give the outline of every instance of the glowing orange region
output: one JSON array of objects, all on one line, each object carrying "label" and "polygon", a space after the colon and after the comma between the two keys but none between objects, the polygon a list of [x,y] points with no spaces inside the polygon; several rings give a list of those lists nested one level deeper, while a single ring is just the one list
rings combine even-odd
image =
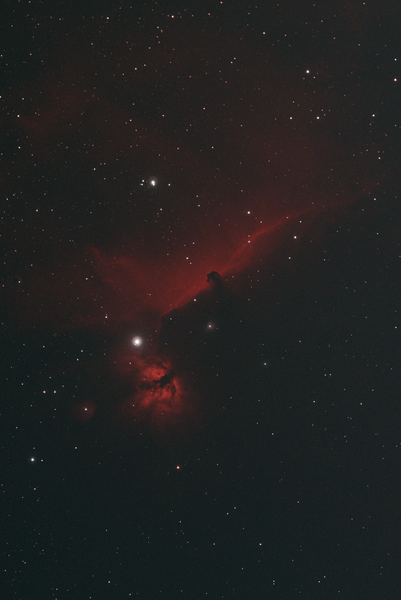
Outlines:
[{"label": "glowing orange region", "polygon": [[158,412],[162,415],[168,412],[175,412],[179,409],[182,402],[182,391],[178,379],[167,366],[155,363],[145,367],[142,372],[141,376],[141,380],[138,385],[137,399],[142,404],[143,408]]},{"label": "glowing orange region", "polygon": [[168,361],[156,356],[138,357],[140,356],[131,355],[123,361],[121,373],[123,371],[125,376],[129,376],[134,391],[124,403],[122,410],[124,417],[124,421],[128,424],[132,422],[139,423],[147,423],[156,428],[161,429],[178,424],[182,424],[188,417],[193,406],[190,393],[181,376],[177,375]]}]

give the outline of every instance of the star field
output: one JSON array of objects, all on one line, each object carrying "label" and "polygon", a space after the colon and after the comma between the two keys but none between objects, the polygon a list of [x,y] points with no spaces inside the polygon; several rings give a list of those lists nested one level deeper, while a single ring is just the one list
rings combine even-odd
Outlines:
[{"label": "star field", "polygon": [[399,366],[400,228],[400,8],[396,2],[326,1],[320,3],[216,1],[56,4],[45,1],[6,2],[1,26],[0,143],[3,391],[1,405],[3,471],[0,484],[3,507],[0,596],[9,599],[248,599],[393,599],[400,596],[400,370]]}]

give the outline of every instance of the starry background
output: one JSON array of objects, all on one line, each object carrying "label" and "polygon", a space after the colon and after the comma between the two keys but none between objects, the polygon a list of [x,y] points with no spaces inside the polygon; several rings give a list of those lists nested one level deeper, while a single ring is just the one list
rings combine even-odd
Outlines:
[{"label": "starry background", "polygon": [[401,441],[399,312],[400,284],[400,42],[401,7],[396,1],[358,0],[259,2],[21,2],[2,5],[0,67],[2,301],[1,486],[1,597],[7,599],[262,599],[401,598]]}]

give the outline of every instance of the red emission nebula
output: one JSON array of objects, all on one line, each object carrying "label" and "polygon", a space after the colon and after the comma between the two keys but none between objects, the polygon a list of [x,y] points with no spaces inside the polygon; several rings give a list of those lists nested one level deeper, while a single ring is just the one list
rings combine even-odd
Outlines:
[{"label": "red emission nebula", "polygon": [[124,424],[130,426],[137,426],[141,427],[145,424],[158,433],[163,432],[166,427],[181,426],[187,421],[194,406],[194,393],[185,385],[183,377],[176,375],[169,360],[154,355],[140,356],[133,354],[127,354],[116,361],[116,367],[120,377],[129,379],[133,392],[121,403],[120,412]]},{"label": "red emission nebula", "polygon": [[[98,250],[92,249],[97,275],[98,293],[102,292],[106,312],[96,324],[142,332],[143,338],[138,334],[117,349],[112,358],[113,370],[117,380],[129,390],[115,407],[115,416],[125,426],[142,430],[145,426],[158,436],[170,431],[193,432],[202,422],[204,410],[201,399],[188,372],[180,364],[180,357],[172,356],[168,348],[162,348],[158,339],[162,317],[167,320],[170,314],[182,311],[191,313],[191,305],[207,306],[216,301],[215,292],[221,284],[224,293],[238,297],[244,296],[244,272],[260,270],[260,264],[264,264],[273,253],[285,254],[288,243],[294,243],[294,230],[300,238],[310,227],[319,211],[309,210],[283,217],[270,226],[257,231],[244,242],[224,265],[220,263],[220,273],[216,274],[217,280],[205,277],[213,264],[213,258],[205,257],[194,266],[176,266],[175,270],[168,269],[161,264],[152,266],[148,257],[147,268],[132,257],[106,258]],[[74,406],[73,415],[80,420],[88,420],[95,414],[94,403],[85,403],[78,407]],[[111,295],[107,296],[105,290],[113,294],[114,302],[110,301]],[[216,251],[210,243],[211,255]]]},{"label": "red emission nebula", "polygon": [[[127,382],[129,392],[118,408],[122,422],[128,426],[141,427],[145,424],[159,434],[176,426],[194,429],[201,421],[200,399],[187,373],[178,370],[177,357],[173,359],[167,351],[154,351],[158,344],[157,336],[160,328],[160,319],[175,309],[184,309],[185,305],[197,302],[201,305],[213,292],[214,280],[208,282],[206,276],[215,264],[212,257],[216,251],[210,243],[211,257],[205,257],[194,265],[183,264],[171,270],[160,264],[146,267],[132,257],[107,258],[94,249],[92,250],[99,279],[98,286],[102,284],[114,293],[114,303],[108,303],[107,323],[116,325],[124,321],[131,330],[138,328],[150,337],[155,334],[153,340],[134,337],[114,354],[112,361],[118,381]],[[275,248],[281,237],[280,231],[290,218],[285,217],[272,226],[256,233],[236,251],[226,265],[219,264],[220,273],[226,281],[232,281],[227,285],[234,290],[236,275],[261,258],[260,254]],[[81,418],[90,418],[86,409]]]},{"label": "red emission nebula", "polygon": [[[288,220],[307,220],[326,207],[366,194],[379,182],[380,172],[369,182],[369,157],[355,153],[347,127],[333,145],[329,115],[325,127],[321,125],[322,98],[309,87],[315,84],[299,66],[295,72],[287,67],[274,48],[268,66],[242,40],[240,56],[230,37],[218,31],[191,30],[180,36],[178,23],[167,24],[162,43],[145,62],[140,58],[149,51],[127,31],[114,33],[113,43],[124,78],[110,91],[115,72],[115,54],[107,61],[103,50],[88,55],[88,48],[73,44],[60,48],[53,67],[6,99],[18,138],[18,164],[5,165],[3,178],[15,176],[11,195],[26,203],[26,215],[11,226],[7,289],[10,310],[19,326],[49,329],[53,332],[102,331],[144,337],[144,346],[120,350],[111,363],[128,386],[121,412],[127,422],[178,423],[193,414],[197,403],[191,380],[178,369],[179,358],[157,348],[162,316],[196,301],[208,291],[207,274],[216,270],[234,290],[238,275],[255,263],[263,271],[265,257],[286,240],[283,227]],[[235,62],[235,74],[222,85],[219,62],[226,56]],[[87,420],[98,412],[93,401],[72,408],[76,418]],[[343,96],[333,99],[341,114]],[[192,53],[187,53],[187,40],[192,39]],[[300,236],[305,224],[298,223],[296,233]],[[199,68],[199,56],[208,69]]]}]

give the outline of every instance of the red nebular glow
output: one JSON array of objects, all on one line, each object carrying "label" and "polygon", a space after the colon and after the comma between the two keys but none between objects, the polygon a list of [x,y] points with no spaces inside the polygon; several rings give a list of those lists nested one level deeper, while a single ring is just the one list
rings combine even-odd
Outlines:
[{"label": "red nebular glow", "polygon": [[[97,249],[93,249],[96,271],[99,278],[108,288],[109,298],[112,293],[114,297],[113,302],[105,303],[105,308],[110,305],[109,318],[122,321],[139,319],[143,321],[143,316],[165,314],[174,308],[181,306],[195,295],[198,291],[206,286],[206,274],[212,270],[224,270],[224,260],[218,257],[218,252],[210,243],[209,253],[193,257],[191,261],[187,261],[185,257],[173,259],[159,255],[143,257],[139,260],[133,255],[115,256],[110,257],[101,253]],[[225,256],[226,252],[223,248],[220,255]]]},{"label": "red nebular glow", "polygon": [[153,355],[149,356],[125,355],[116,361],[119,376],[123,377],[132,390],[129,396],[123,403],[121,407],[121,412],[124,423],[129,425],[136,424],[148,424],[153,431],[158,433],[163,432],[166,427],[170,428],[175,425],[183,425],[188,422],[188,418],[192,413],[194,406],[194,395],[190,390],[182,375],[177,375],[169,361]]},{"label": "red nebular glow", "polygon": [[[140,247],[117,254],[102,251],[94,247],[89,248],[81,255],[77,252],[66,254],[64,259],[57,258],[49,259],[50,264],[45,272],[38,273],[14,287],[12,301],[19,313],[19,321],[48,322],[59,329],[127,324],[149,329],[157,328],[161,316],[193,299],[201,290],[207,288],[206,274],[216,270],[222,277],[237,272],[253,262],[262,245],[267,254],[280,242],[280,232],[286,221],[298,215],[302,218],[306,216],[306,211],[293,211],[280,218],[250,226],[245,223],[230,235],[228,225],[224,228],[226,244],[221,238],[221,231],[209,236],[190,253],[186,250],[171,252],[166,252],[166,248]],[[188,230],[187,246],[193,232]]]},{"label": "red nebular glow", "polygon": [[[107,256],[93,248],[97,276],[109,290],[109,303],[105,302],[110,321],[140,321],[141,325],[148,320],[158,320],[161,316],[193,299],[200,291],[208,286],[206,278],[208,272],[216,271],[223,276],[238,272],[250,265],[263,247],[263,253],[268,253],[276,248],[281,239],[281,231],[284,225],[299,216],[305,221],[318,211],[294,211],[269,224],[261,225],[247,235],[242,231],[235,246],[231,239],[228,248],[209,241],[208,248],[198,254],[194,253],[191,261],[185,260],[185,251],[182,258],[149,254],[146,258],[137,259],[133,256]],[[111,292],[115,300],[111,302]],[[303,228],[300,220],[298,227]]]},{"label": "red nebular glow", "polygon": [[[241,37],[241,57],[237,57],[236,75],[221,85],[221,71],[214,59],[224,47],[227,57],[238,52],[235,36],[176,20],[172,29],[163,32],[163,45],[149,50],[148,42],[125,30],[121,39],[118,25],[108,42],[117,49],[119,70],[125,72],[124,84],[115,80],[116,60],[105,61],[103,51],[88,54],[80,45],[64,47],[54,65],[6,99],[15,130],[19,131],[18,164],[14,155],[4,172],[15,173],[20,196],[27,196],[25,218],[10,220],[5,290],[20,325],[48,323],[53,330],[130,323],[153,326],[163,314],[193,298],[205,284],[205,275],[212,270],[225,274],[247,263],[247,244],[282,216],[344,198],[366,193],[379,182],[375,152],[356,152],[350,145],[356,135],[353,129],[337,131],[335,115],[317,121],[327,91],[325,83],[320,93],[306,93],[305,78],[287,64],[278,49],[270,49],[269,69],[250,43]],[[152,89],[164,119],[142,109],[143,89]],[[334,102],[343,116],[348,101],[342,93]],[[143,69],[136,64],[141,53],[147,56]],[[206,79],[202,64],[214,65]],[[188,53],[188,38],[197,52]],[[110,94],[110,81],[116,82],[114,92]],[[249,82],[266,81],[261,88]],[[319,73],[320,64],[308,67]],[[358,107],[357,93],[351,105]]]}]

